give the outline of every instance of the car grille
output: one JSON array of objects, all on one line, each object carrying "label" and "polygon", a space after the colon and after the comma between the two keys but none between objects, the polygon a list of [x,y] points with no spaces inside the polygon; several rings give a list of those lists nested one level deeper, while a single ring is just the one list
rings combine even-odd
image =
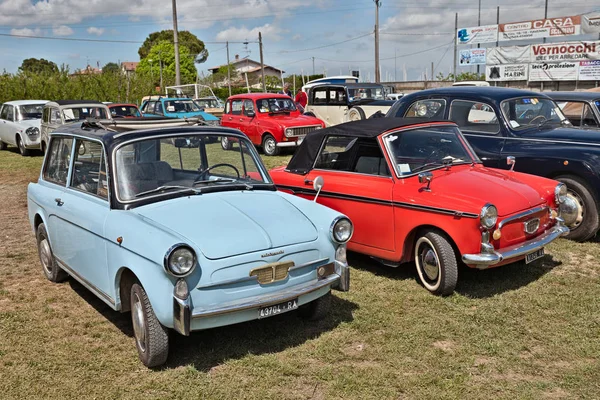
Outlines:
[{"label": "car grille", "polygon": [[278,262],[262,267],[256,268],[250,271],[250,276],[256,276],[259,283],[262,284],[267,284],[285,279],[288,275],[289,268],[294,266],[294,262]]},{"label": "car grille", "polygon": [[[288,137],[295,137],[304,136],[313,131],[321,128],[321,126],[317,125],[313,126],[309,126],[295,127],[285,129],[285,135]],[[291,129],[291,133],[287,133],[290,131]]]}]

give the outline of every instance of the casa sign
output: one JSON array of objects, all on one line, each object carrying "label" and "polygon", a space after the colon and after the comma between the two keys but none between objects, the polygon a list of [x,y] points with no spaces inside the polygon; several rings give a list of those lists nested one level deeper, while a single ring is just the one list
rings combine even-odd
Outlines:
[{"label": "casa sign", "polygon": [[581,33],[581,16],[571,16],[565,17],[524,21],[515,23],[499,24],[499,41],[521,40],[536,39],[550,37],[577,35]]}]

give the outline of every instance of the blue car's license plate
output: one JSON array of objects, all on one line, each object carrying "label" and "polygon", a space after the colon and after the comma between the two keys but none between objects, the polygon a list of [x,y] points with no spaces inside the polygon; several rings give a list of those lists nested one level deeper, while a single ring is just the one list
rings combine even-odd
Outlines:
[{"label": "blue car's license plate", "polygon": [[544,256],[544,248],[543,248],[531,253],[526,255],[525,262],[527,264],[535,260]]},{"label": "blue car's license plate", "polygon": [[297,299],[293,299],[288,301],[273,305],[259,308],[258,313],[258,319],[269,317],[283,313],[294,310],[298,308],[298,303]]}]

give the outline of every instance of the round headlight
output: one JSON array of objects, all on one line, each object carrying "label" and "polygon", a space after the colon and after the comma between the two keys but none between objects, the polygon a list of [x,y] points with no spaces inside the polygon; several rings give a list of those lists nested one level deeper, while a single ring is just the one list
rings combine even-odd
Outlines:
[{"label": "round headlight", "polygon": [[165,256],[164,263],[165,270],[169,273],[178,277],[186,276],[191,273],[196,264],[196,257],[194,251],[186,245],[182,244],[177,244],[170,249]]},{"label": "round headlight", "polygon": [[344,243],[350,240],[352,236],[353,232],[353,226],[350,220],[345,217],[337,217],[334,221],[331,227],[331,232],[332,240],[338,243]]},{"label": "round headlight", "polygon": [[39,133],[39,129],[36,127],[30,127],[26,129],[26,134],[31,136],[38,135]]},{"label": "round headlight", "polygon": [[567,186],[563,183],[559,183],[555,188],[554,192],[555,196],[555,200],[557,204],[561,204],[565,202],[566,201],[567,193]]},{"label": "round headlight", "polygon": [[495,206],[490,204],[486,204],[482,209],[480,213],[480,221],[482,226],[487,229],[492,229],[496,225],[498,214],[497,210]]}]

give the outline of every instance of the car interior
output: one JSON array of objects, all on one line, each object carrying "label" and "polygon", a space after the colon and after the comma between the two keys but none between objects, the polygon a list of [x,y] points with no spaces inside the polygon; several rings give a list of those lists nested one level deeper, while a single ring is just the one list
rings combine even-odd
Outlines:
[{"label": "car interior", "polygon": [[330,136],[326,140],[325,145],[315,164],[315,168],[341,171],[354,172],[364,174],[384,176],[391,176],[382,151],[377,142],[374,138],[359,138]]}]

